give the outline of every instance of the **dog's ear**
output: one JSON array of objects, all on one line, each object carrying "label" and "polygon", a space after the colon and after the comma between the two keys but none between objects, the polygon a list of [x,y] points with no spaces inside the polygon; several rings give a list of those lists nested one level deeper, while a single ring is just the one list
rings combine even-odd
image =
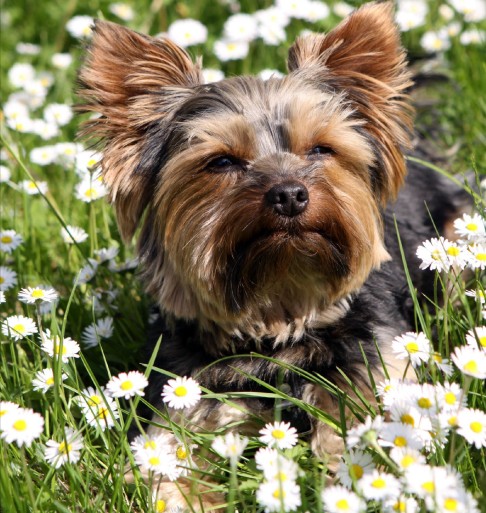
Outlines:
[{"label": "dog's ear", "polygon": [[366,4],[356,11],[326,35],[313,34],[299,38],[289,50],[288,67],[290,72],[295,72],[331,91],[344,91],[353,108],[365,122],[365,129],[374,147],[377,158],[384,165],[380,177],[382,183],[377,185],[383,201],[396,194],[403,181],[406,169],[401,149],[410,147],[413,112],[405,91],[412,84],[406,64],[405,53],[400,42],[399,30],[394,21],[392,2]]},{"label": "dog's ear", "polygon": [[[164,129],[170,121],[171,114],[181,102],[192,94],[192,88],[202,83],[200,64],[192,61],[186,52],[168,39],[151,38],[109,22],[96,21],[92,40],[87,50],[85,62],[79,73],[80,88],[78,92],[84,103],[77,108],[81,111],[96,113],[100,116],[85,123],[81,134],[95,138],[101,147],[103,154],[101,164],[104,180],[110,189],[111,198],[115,205],[120,231],[125,239],[131,239],[150,197],[162,157]],[[157,139],[155,150],[153,138]]]}]

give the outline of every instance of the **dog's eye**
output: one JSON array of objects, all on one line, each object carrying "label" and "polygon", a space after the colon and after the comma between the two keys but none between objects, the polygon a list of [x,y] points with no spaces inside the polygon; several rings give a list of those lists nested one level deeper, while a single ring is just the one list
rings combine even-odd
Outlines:
[{"label": "dog's eye", "polygon": [[317,145],[312,148],[308,154],[309,158],[317,158],[332,155],[335,153],[333,149],[331,147],[322,145]]},{"label": "dog's eye", "polygon": [[214,172],[224,172],[234,170],[240,170],[243,168],[243,164],[241,160],[235,157],[231,156],[222,156],[214,159],[209,162],[207,166],[208,169]]}]

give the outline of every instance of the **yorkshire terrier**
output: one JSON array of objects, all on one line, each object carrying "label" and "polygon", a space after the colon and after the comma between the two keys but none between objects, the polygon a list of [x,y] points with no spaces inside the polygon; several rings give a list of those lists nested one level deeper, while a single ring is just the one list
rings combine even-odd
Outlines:
[{"label": "yorkshire terrier", "polygon": [[[296,367],[322,376],[350,394],[354,392],[345,375],[369,398],[373,398],[370,376],[382,381],[385,369],[389,376],[404,377],[405,363],[394,359],[390,349],[393,337],[416,329],[413,304],[402,261],[404,255],[418,297],[433,296],[432,274],[419,271],[414,250],[424,240],[444,231],[463,206],[462,193],[436,174],[413,163],[406,167],[404,152],[411,148],[413,112],[407,93],[412,83],[390,2],[365,4],[326,35],[314,34],[299,37],[289,50],[287,76],[265,80],[250,76],[236,77],[205,85],[199,59],[194,63],[186,52],[168,39],[148,37],[108,22],[97,22],[80,78],[83,110],[101,115],[89,121],[83,132],[98,139],[103,149],[102,168],[123,238],[129,242],[139,227],[138,250],[147,290],[157,302],[158,318],[151,326],[151,349],[162,334],[161,350],[154,365],[179,376],[192,376],[212,392],[265,391],[257,382],[266,382],[338,419],[341,411],[335,395],[288,369]],[[202,400],[185,415],[194,431],[212,432],[236,424],[240,432],[253,433],[261,426],[256,419],[274,420],[274,401],[257,397],[230,401]],[[329,426],[291,404],[280,415],[309,436],[311,448],[318,455],[338,455],[343,441]],[[182,495],[175,485],[167,482],[159,492],[181,506],[191,500],[189,484]],[[152,380],[147,400],[162,409],[160,393],[167,377],[158,373]],[[204,507],[214,507],[220,499],[209,494],[202,499]],[[160,429],[168,422],[158,418],[150,425],[149,431]],[[397,231],[404,249],[401,255]]]}]

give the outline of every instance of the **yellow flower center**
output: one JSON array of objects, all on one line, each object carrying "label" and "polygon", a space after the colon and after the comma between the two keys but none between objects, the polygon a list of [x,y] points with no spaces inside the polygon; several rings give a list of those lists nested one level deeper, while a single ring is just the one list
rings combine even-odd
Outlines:
[{"label": "yellow flower center", "polygon": [[444,502],[444,510],[447,511],[457,511],[458,503],[458,502],[456,499],[452,498],[446,498]]},{"label": "yellow flower center", "polygon": [[90,396],[87,402],[88,406],[93,407],[91,406],[95,406],[101,404],[102,400],[99,396],[95,395],[91,395],[93,396]]},{"label": "yellow flower center", "polygon": [[125,391],[130,390],[133,388],[133,384],[130,380],[126,380],[121,383],[120,388]]},{"label": "yellow flower center", "polygon": [[161,464],[160,463],[160,458],[157,456],[151,456],[148,461],[149,461],[150,465],[154,465],[153,466]]},{"label": "yellow flower center", "polygon": [[149,440],[145,442],[144,447],[146,449],[150,449],[155,450],[157,446],[154,440]]},{"label": "yellow flower center", "polygon": [[350,477],[354,478],[357,480],[358,480],[363,476],[364,472],[363,467],[357,464],[352,464],[354,465],[351,465],[349,473],[350,475]]},{"label": "yellow flower center", "polygon": [[20,323],[14,325],[12,329],[16,332],[21,333],[25,333],[26,331],[26,329],[24,325]]},{"label": "yellow flower center", "polygon": [[59,446],[59,453],[67,455],[72,449],[72,445],[71,444],[67,444],[66,446],[65,442],[62,442]]},{"label": "yellow flower center", "polygon": [[101,406],[98,410],[98,415],[100,419],[106,420],[109,416],[109,412],[108,408],[102,407]]},{"label": "yellow flower center", "polygon": [[27,427],[27,423],[24,419],[20,419],[16,421],[15,421],[13,425],[13,428],[17,431],[24,431]]},{"label": "yellow flower center", "polygon": [[160,499],[159,498],[156,502],[156,512],[159,513],[164,513],[166,510],[166,503],[164,500]]},{"label": "yellow flower center", "polygon": [[335,505],[338,510],[345,511],[349,511],[350,509],[349,502],[345,499],[338,499],[340,500],[336,501]]},{"label": "yellow flower center", "polygon": [[453,416],[448,419],[448,424],[452,427],[457,425],[457,417],[455,416]]},{"label": "yellow flower center", "polygon": [[386,482],[383,478],[379,477],[378,478],[374,480],[371,482],[371,486],[374,488],[381,489],[386,487]]},{"label": "yellow flower center", "polygon": [[13,238],[12,237],[8,235],[5,235],[1,237],[0,241],[3,243],[8,244],[12,242],[13,240]]},{"label": "yellow flower center", "polygon": [[458,256],[460,254],[460,250],[459,248],[455,246],[451,246],[451,247],[447,249],[447,254],[454,257]]},{"label": "yellow flower center", "polygon": [[481,423],[477,421],[474,421],[470,423],[470,427],[473,432],[476,433],[481,433],[483,429],[483,427]]},{"label": "yellow flower center", "polygon": [[31,294],[32,297],[37,299],[42,298],[45,296],[45,292],[41,289],[37,289],[39,288],[35,289],[34,289]]},{"label": "yellow flower center", "polygon": [[46,385],[50,386],[54,384],[54,378],[52,377],[50,377],[46,379]]},{"label": "yellow flower center", "polygon": [[179,386],[175,388],[174,393],[177,397],[183,397],[187,395],[188,391],[186,387],[184,386]]},{"label": "yellow flower center", "polygon": [[404,468],[407,468],[414,463],[415,463],[416,459],[412,456],[410,455],[406,455],[402,458],[401,462],[401,466]]},{"label": "yellow flower center", "polygon": [[428,409],[432,406],[432,402],[429,398],[423,397],[418,399],[417,403],[419,407],[424,409]]},{"label": "yellow flower center", "polygon": [[87,198],[91,198],[96,195],[96,190],[93,188],[88,188],[84,193],[84,194]]},{"label": "yellow flower center", "polygon": [[184,460],[188,457],[188,453],[184,446],[179,446],[176,451],[176,455],[178,459],[183,460]]},{"label": "yellow flower center", "polygon": [[406,503],[403,501],[398,500],[393,506],[393,510],[398,512],[402,513],[406,512]]},{"label": "yellow flower center", "polygon": [[94,167],[97,164],[97,160],[95,159],[89,159],[87,163],[87,167],[90,168]]},{"label": "yellow flower center", "polygon": [[411,425],[413,428],[415,424],[415,421],[412,415],[407,413],[406,413],[401,416],[401,422],[405,424]]},{"label": "yellow flower center", "polygon": [[475,256],[477,260],[482,261],[486,261],[486,253],[477,253]]},{"label": "yellow flower center", "polygon": [[478,336],[479,343],[482,347],[486,347],[486,334],[485,336],[479,337]]},{"label": "yellow flower center", "polygon": [[285,432],[279,429],[274,429],[271,434],[273,438],[278,439],[283,439],[285,436]]},{"label": "yellow flower center", "polygon": [[408,352],[412,354],[418,352],[419,348],[417,343],[415,342],[408,342],[405,347]]},{"label": "yellow flower center", "polygon": [[406,438],[401,436],[397,436],[396,438],[395,436],[394,442],[395,446],[400,447],[405,447],[408,445],[407,442]]},{"label": "yellow flower center", "polygon": [[455,394],[451,392],[447,392],[444,396],[444,398],[445,402],[449,405],[453,405],[457,402]]},{"label": "yellow flower center", "polygon": [[466,229],[469,231],[470,231],[474,232],[478,230],[478,225],[475,223],[471,222],[466,225]]},{"label": "yellow flower center", "polygon": [[468,362],[463,367],[465,371],[475,374],[478,372],[478,366],[476,361],[472,360]]},{"label": "yellow flower center", "polygon": [[273,494],[272,494],[275,499],[282,499],[286,497],[286,492],[283,490],[278,489],[274,491]]},{"label": "yellow flower center", "polygon": [[422,485],[422,489],[428,493],[433,493],[435,489],[435,486],[434,482],[430,481],[428,482],[424,482]]},{"label": "yellow flower center", "polygon": [[0,284],[3,284],[5,282],[5,278],[2,276],[0,276]]},{"label": "yellow flower center", "polygon": [[431,252],[431,257],[435,260],[441,260],[440,250],[436,249]]},{"label": "yellow flower center", "polygon": [[[58,344],[54,344],[54,348],[53,349],[55,354],[59,355],[60,353],[60,345]],[[61,354],[64,355],[66,354],[67,350],[65,346],[63,345],[62,347]]]}]

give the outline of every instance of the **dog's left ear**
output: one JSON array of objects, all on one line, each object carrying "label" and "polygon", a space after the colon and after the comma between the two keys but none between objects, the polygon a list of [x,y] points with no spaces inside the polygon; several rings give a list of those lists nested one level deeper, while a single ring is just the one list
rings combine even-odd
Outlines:
[{"label": "dog's left ear", "polygon": [[288,66],[290,72],[295,72],[317,85],[331,91],[344,91],[353,108],[365,122],[364,127],[375,150],[381,183],[377,185],[383,203],[391,196],[395,196],[403,182],[406,169],[401,149],[410,147],[410,135],[412,127],[413,110],[404,91],[411,86],[410,74],[407,70],[404,50],[400,42],[399,30],[394,21],[392,2],[374,3],[364,5],[326,35],[314,34],[298,38],[289,51]]},{"label": "dog's left ear", "polygon": [[111,199],[115,205],[119,227],[123,237],[128,240],[132,237],[153,191],[154,177],[159,170],[163,149],[164,136],[172,113],[180,103],[193,94],[193,87],[203,83],[199,62],[194,63],[186,52],[170,40],[148,37],[110,22],[96,21],[92,40],[87,50],[86,59],[79,75],[80,88],[78,93],[85,102],[77,110],[98,113],[98,117],[85,124],[82,134],[97,139],[103,152],[101,165],[104,179],[110,190]]}]

